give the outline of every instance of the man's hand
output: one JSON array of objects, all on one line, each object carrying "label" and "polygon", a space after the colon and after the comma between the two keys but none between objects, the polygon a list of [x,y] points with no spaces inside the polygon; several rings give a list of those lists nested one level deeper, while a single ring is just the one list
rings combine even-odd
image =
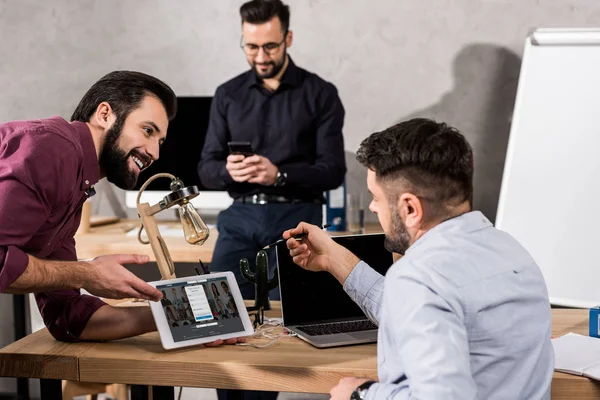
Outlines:
[{"label": "man's hand", "polygon": [[157,301],[162,298],[162,293],[139,278],[125,268],[122,264],[144,264],[149,261],[149,257],[145,255],[133,255],[122,254],[120,255],[108,255],[97,257],[91,261],[86,263],[89,270],[83,283],[82,287],[92,294],[100,297],[116,299],[133,298]]},{"label": "man's hand", "polygon": [[365,382],[369,381],[371,379],[363,378],[346,377],[341,379],[338,384],[338,385],[331,389],[330,393],[331,397],[330,400],[349,400],[352,393],[356,388]]},{"label": "man's hand", "polygon": [[[306,270],[313,271],[329,271],[331,264],[331,254],[335,252],[335,247],[338,246],[329,236],[329,235],[317,226],[302,222],[296,228],[285,231],[281,236],[287,240],[286,244],[295,263]],[[305,234],[301,241],[298,241],[292,236]]]},{"label": "man's hand", "polygon": [[255,171],[253,175],[248,181],[250,183],[255,183],[266,186],[272,186],[275,182],[278,171],[278,169],[270,160],[265,157],[257,155],[252,155],[254,156],[247,157],[243,160],[243,164],[247,165],[249,167],[255,167]]},{"label": "man's hand", "polygon": [[226,168],[234,181],[239,182],[257,183],[266,186],[274,185],[278,171],[278,168],[270,162],[270,160],[265,157],[257,155],[247,156],[237,154],[235,155],[229,155],[227,158]]},{"label": "man's hand", "polygon": [[244,155],[237,154],[233,155],[229,155],[227,158],[226,168],[232,178],[236,182],[247,182],[251,178],[255,176],[257,169],[256,167],[251,165],[247,165],[244,161],[246,157]]},{"label": "man's hand", "polygon": [[[282,235],[284,239],[288,239],[286,243],[294,262],[301,267],[307,270],[314,271],[327,271],[334,275],[342,285],[352,270],[360,260],[355,255],[345,248],[334,242],[327,233],[317,226],[301,222],[296,228],[285,231]],[[302,234],[306,235],[298,242],[293,236]]]}]

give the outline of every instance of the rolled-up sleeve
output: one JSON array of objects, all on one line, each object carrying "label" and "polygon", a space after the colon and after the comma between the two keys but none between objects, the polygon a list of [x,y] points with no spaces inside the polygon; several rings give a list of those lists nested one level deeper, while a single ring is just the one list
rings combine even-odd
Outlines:
[{"label": "rolled-up sleeve", "polygon": [[376,324],[379,323],[383,297],[384,277],[363,261],[360,261],[353,269],[345,281],[343,288],[353,301],[360,307],[370,320]]},{"label": "rolled-up sleeve", "polygon": [[27,254],[15,246],[0,246],[0,292],[4,292],[26,269],[29,261]]},{"label": "rolled-up sleeve", "polygon": [[[92,315],[101,307],[107,304],[100,299],[96,297],[88,295],[82,295],[79,290],[63,290],[44,292],[35,294],[36,301],[45,325],[54,338],[61,341],[70,342],[78,342],[80,336]],[[48,257],[52,259],[67,261],[76,261],[75,241],[72,238],[64,243],[62,247]]]}]

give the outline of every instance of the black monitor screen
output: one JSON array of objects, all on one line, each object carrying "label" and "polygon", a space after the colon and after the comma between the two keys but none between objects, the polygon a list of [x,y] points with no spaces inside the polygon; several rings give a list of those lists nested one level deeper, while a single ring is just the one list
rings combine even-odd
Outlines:
[{"label": "black monitor screen", "polygon": [[[277,246],[277,259],[279,268],[281,297],[284,321],[287,326],[292,325],[339,320],[357,317],[366,317],[362,311],[347,294],[340,283],[329,272],[317,272],[307,271],[294,264],[285,246]],[[384,246],[385,234],[368,234],[367,235],[341,236],[332,238],[338,243],[347,248],[359,258],[367,263],[378,272],[384,275],[393,263],[392,253],[388,252]]]},{"label": "black monitor screen", "polygon": [[[212,97],[178,97],[178,110],[176,116],[169,124],[167,138],[160,151],[159,159],[148,168],[140,173],[135,190],[139,190],[146,180],[157,173],[165,172],[172,174],[181,179],[186,186],[198,186],[199,190],[208,190],[201,185],[197,169],[208,126],[210,108]],[[147,190],[169,190],[169,181],[165,179],[157,179],[148,186]]]}]

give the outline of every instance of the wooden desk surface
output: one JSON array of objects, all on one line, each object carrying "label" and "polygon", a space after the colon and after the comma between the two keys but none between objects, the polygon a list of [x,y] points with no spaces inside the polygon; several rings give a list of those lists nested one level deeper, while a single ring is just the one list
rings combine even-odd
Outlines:
[{"label": "wooden desk surface", "polygon": [[[141,221],[125,220],[115,224],[93,227],[86,233],[75,235],[77,255],[81,259],[93,258],[101,255],[126,253],[145,254],[149,256],[152,261],[156,261],[150,245],[144,245],[138,242],[137,234]],[[183,237],[163,236],[168,249],[174,262],[186,262],[197,263],[199,259],[207,263],[211,261],[218,234],[217,229],[211,229],[209,238],[201,247],[188,244]],[[369,224],[366,228],[367,232],[382,232],[381,227],[377,224]],[[181,230],[179,222],[159,223],[159,225]],[[331,232],[332,235],[346,234],[349,232]],[[136,236],[126,234],[133,229]]]},{"label": "wooden desk surface", "polygon": [[[128,220],[114,224],[89,228],[91,232],[75,235],[77,255],[81,259],[93,258],[100,255],[125,253],[144,254],[148,255],[152,261],[156,261],[150,245],[140,244],[136,235],[142,222]],[[200,258],[204,262],[210,262],[218,234],[216,229],[211,229],[209,239],[201,246],[191,245],[184,240],[183,233],[180,237],[170,236],[162,236],[174,262],[190,262],[197,263]],[[182,229],[178,222],[171,223],[160,223],[160,226]],[[126,234],[132,230],[135,232],[135,236]]]},{"label": "wooden desk surface", "polygon": [[[377,379],[376,344],[327,349],[317,349],[295,337],[284,337],[269,348],[259,349],[248,346],[223,346],[216,348],[199,347],[167,351],[162,348],[156,332],[118,341],[102,343],[68,344],[57,342],[43,329],[0,350],[0,376],[78,380],[86,382],[101,382],[172,386],[207,387],[322,393],[327,393],[338,380],[345,376],[365,376]],[[273,302],[273,309],[268,314],[275,316],[281,315],[279,302]],[[251,339],[247,342],[266,344],[268,339]]]},{"label": "wooden desk surface", "polygon": [[[101,382],[200,387],[212,387],[322,393],[326,393],[344,376],[377,377],[376,344],[342,347],[330,349],[317,349],[294,337],[283,338],[269,348],[261,349],[237,346],[223,346],[216,348],[191,348],[172,351],[162,350],[157,332],[123,340],[104,343],[65,344],[56,341],[43,329],[0,350],[0,376],[78,380],[86,382]],[[600,383],[589,379],[562,373],[555,373],[552,386],[552,399],[600,399]],[[553,309],[553,336],[559,336],[569,332],[587,334],[588,310],[581,310]],[[266,343],[264,339],[249,339],[254,343]],[[278,302],[273,302],[274,308],[279,306]],[[278,314],[275,308],[270,314]]]}]

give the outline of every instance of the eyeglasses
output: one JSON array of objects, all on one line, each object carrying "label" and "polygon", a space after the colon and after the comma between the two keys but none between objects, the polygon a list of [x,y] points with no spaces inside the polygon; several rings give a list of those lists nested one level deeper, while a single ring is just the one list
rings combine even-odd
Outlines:
[{"label": "eyeglasses", "polygon": [[266,43],[260,46],[255,44],[248,43],[244,43],[243,36],[241,39],[240,46],[248,56],[254,56],[258,54],[259,48],[263,47],[262,48],[266,55],[271,55],[276,52],[285,41],[287,36],[287,32],[285,32],[284,37],[282,41],[278,43],[272,42]]}]

